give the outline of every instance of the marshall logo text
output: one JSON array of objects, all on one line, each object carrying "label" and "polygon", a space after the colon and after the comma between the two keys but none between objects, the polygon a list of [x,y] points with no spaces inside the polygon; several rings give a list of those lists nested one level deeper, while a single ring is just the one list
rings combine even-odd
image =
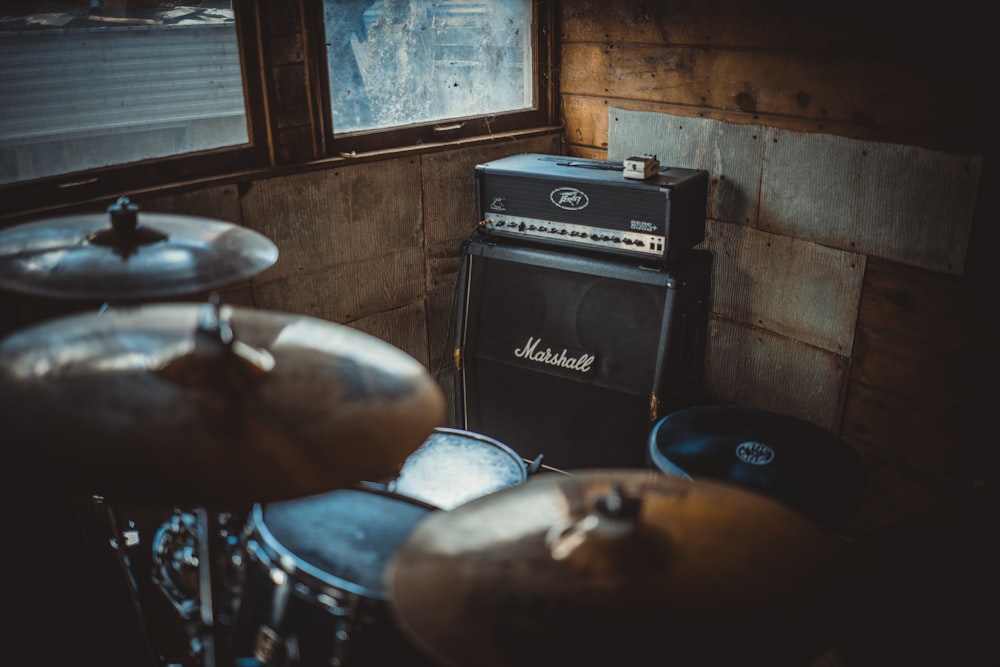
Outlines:
[{"label": "marshall logo text", "polygon": [[578,356],[571,356],[565,348],[561,352],[554,353],[548,347],[543,350],[538,349],[541,339],[529,337],[527,342],[523,347],[515,349],[514,353],[516,357],[525,359],[539,363],[555,366],[582,373],[589,373],[595,359],[594,355],[582,354]]}]

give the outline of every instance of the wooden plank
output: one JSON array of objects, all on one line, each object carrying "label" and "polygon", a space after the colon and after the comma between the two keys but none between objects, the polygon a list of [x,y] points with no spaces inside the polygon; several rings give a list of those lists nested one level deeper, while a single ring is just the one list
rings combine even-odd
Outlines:
[{"label": "wooden plank", "polygon": [[843,423],[843,435],[867,444],[906,460],[913,465],[964,483],[985,483],[985,475],[995,475],[998,448],[993,441],[985,441],[982,435],[962,425],[945,421],[933,411],[853,381],[846,396]]},{"label": "wooden plank", "polygon": [[253,286],[254,301],[258,308],[305,315],[342,323],[346,323],[409,304],[423,298],[423,257],[419,248],[409,248],[379,256],[335,265],[306,273],[293,274]]},{"label": "wooden plank", "polygon": [[964,67],[948,67],[942,62],[935,63],[815,51],[790,53],[755,50],[616,44],[570,43],[561,45],[560,94],[598,96],[771,116],[804,118],[825,122],[843,122],[965,135],[976,130],[988,132],[993,124],[988,97],[979,77]]},{"label": "wooden plank", "polygon": [[846,358],[787,337],[712,315],[709,320],[709,335],[706,348],[705,391],[713,400],[775,411],[805,419],[834,432],[839,432],[843,396],[848,376],[848,363]]},{"label": "wooden plank", "polygon": [[964,352],[977,357],[994,361],[1000,360],[1000,293],[993,284],[980,284],[941,274],[912,268],[871,258],[867,265],[858,321],[862,326],[896,337],[901,337]]},{"label": "wooden plank", "polygon": [[612,107],[609,111],[608,134],[608,155],[611,160],[622,160],[634,154],[655,153],[662,165],[701,169],[709,171],[710,183],[707,213],[710,218],[730,222],[752,223],[756,215],[763,147],[758,126],[729,124],[707,119],[675,116],[659,113],[633,111]]},{"label": "wooden plank", "polygon": [[850,357],[864,273],[865,256],[824,247],[810,242],[765,233],[742,226],[709,220],[704,247],[713,252],[712,311],[723,317],[770,331],[843,356]]},{"label": "wooden plank", "polygon": [[760,228],[947,273],[962,273],[982,167],[982,156],[946,153],[913,147],[861,141],[829,135],[795,133],[771,128],[766,131],[768,137],[761,182]]},{"label": "wooden plank", "polygon": [[609,98],[599,98],[577,95],[560,95],[561,116],[565,121],[565,134],[570,144],[588,146],[606,150],[608,145],[609,129],[608,125],[609,111]]},{"label": "wooden plank", "polygon": [[764,47],[785,50],[832,50],[876,56],[894,54],[917,58],[956,58],[971,54],[972,49],[984,47],[985,16],[976,12],[866,12],[863,21],[842,6],[779,0],[749,3],[738,0],[705,0],[695,3],[679,0],[660,0],[653,2],[638,0],[574,0],[560,3],[561,42],[598,42],[685,45],[742,48]]},{"label": "wooden plank", "polygon": [[1000,427],[996,422],[994,412],[1000,400],[1000,393],[995,380],[1000,376],[1000,361],[988,361],[980,357],[859,326],[855,342],[856,353],[852,365],[852,380],[928,409],[945,421],[962,424],[967,428],[985,433],[991,433],[996,442],[1000,442]]},{"label": "wooden plank", "polygon": [[[860,454],[865,463],[867,476],[866,491],[867,513],[864,507],[850,527],[851,532],[858,534],[864,529],[883,528],[893,523],[915,520],[923,520],[979,511],[987,504],[988,498],[981,487],[956,481],[929,470],[915,467],[899,455],[845,437],[846,442]],[[872,526],[873,516],[860,516],[869,513],[880,517],[877,526]]]},{"label": "wooden plank", "polygon": [[270,238],[279,248],[279,260],[267,273],[270,280],[312,273],[332,266],[381,256],[408,248],[419,248],[423,241],[420,206],[420,183],[416,158],[402,158],[377,162],[354,164],[330,170],[309,172],[254,182],[240,197],[246,226]]}]

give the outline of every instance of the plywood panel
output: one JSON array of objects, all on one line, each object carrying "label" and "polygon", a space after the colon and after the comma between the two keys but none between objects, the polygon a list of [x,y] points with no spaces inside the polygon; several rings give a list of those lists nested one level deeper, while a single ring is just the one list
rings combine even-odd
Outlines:
[{"label": "plywood panel", "polygon": [[964,262],[982,166],[982,156],[953,154],[906,146],[860,141],[837,136],[791,132],[769,128],[761,186],[760,228],[948,273],[961,273]]},{"label": "plywood panel", "polygon": [[967,429],[986,433],[993,430],[995,440],[1000,433],[996,425],[995,413],[1000,401],[1000,389],[995,380],[1000,376],[1000,362],[985,360],[967,353],[921,342],[908,337],[896,336],[859,326],[856,338],[856,351],[852,368],[852,380],[931,410],[940,418],[963,425]]},{"label": "plywood panel", "polygon": [[915,60],[865,57],[837,52],[801,51],[791,54],[782,51],[597,43],[566,43],[561,48],[560,89],[563,94],[646,101],[769,116],[806,118],[826,122],[844,122],[878,126],[964,133],[971,128],[989,128],[992,124],[988,95],[980,80],[964,68]]},{"label": "plywood panel", "polygon": [[841,409],[848,371],[848,363],[846,358],[787,337],[715,316],[709,320],[709,336],[707,344],[705,390],[714,400],[776,411],[807,420],[835,432],[839,432]]},{"label": "plywood panel", "polygon": [[581,145],[606,149],[608,144],[608,126],[609,104],[608,98],[564,94],[560,96],[561,110],[561,115],[565,123],[565,132],[568,142],[572,145]]},{"label": "plywood panel", "polygon": [[712,311],[721,316],[786,336],[843,356],[850,357],[865,266],[865,256],[824,247],[810,242],[769,234],[738,225],[709,221],[705,248],[713,252]]},{"label": "plywood panel", "polygon": [[860,306],[859,321],[863,326],[891,335],[964,351],[968,354],[996,362],[1000,360],[1000,292],[991,284],[973,284],[955,277],[911,268],[871,258],[867,264],[864,289]]},{"label": "plywood panel", "polygon": [[983,442],[982,436],[960,425],[946,421],[932,411],[894,396],[855,382],[850,385],[845,404],[843,426],[844,435],[909,461],[913,465],[959,481],[972,482],[992,468],[997,455],[995,442]]},{"label": "plywood panel", "polygon": [[983,44],[972,40],[984,29],[983,16],[976,17],[974,12],[950,13],[945,21],[940,13],[907,11],[865,13],[863,21],[842,5],[798,2],[794,0],[769,0],[747,3],[740,0],[703,0],[696,2],[681,0],[626,0],[610,3],[605,0],[574,0],[561,3],[560,25],[562,42],[603,42],[752,48],[759,47],[787,50],[832,50],[873,55],[902,54],[914,57],[958,57]]},{"label": "plywood panel", "polygon": [[751,223],[755,216],[763,147],[758,126],[738,125],[704,119],[628,110],[612,107],[609,111],[608,134],[608,157],[613,160],[622,160],[632,155],[647,153],[655,153],[663,165],[707,170],[710,177],[708,216],[719,221]]},{"label": "plywood panel", "polygon": [[306,315],[341,323],[349,322],[409,304],[423,298],[423,258],[419,248],[409,248],[379,256],[340,264],[308,273],[296,274],[253,286],[254,301],[258,308]]},{"label": "plywood panel", "polygon": [[407,248],[420,247],[423,239],[420,206],[420,182],[417,157],[357,164],[324,171],[315,171],[254,182],[240,197],[246,226],[263,234],[274,241],[279,250],[279,261],[268,272],[272,279],[307,274],[339,264],[378,257]]}]

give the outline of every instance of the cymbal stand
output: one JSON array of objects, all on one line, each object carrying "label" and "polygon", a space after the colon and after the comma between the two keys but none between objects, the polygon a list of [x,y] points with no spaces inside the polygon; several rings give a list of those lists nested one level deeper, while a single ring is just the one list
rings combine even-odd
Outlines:
[{"label": "cymbal stand", "polygon": [[132,568],[132,564],[126,550],[138,543],[138,532],[133,530],[122,530],[120,519],[112,504],[107,502],[102,496],[95,495],[90,498],[91,506],[95,512],[99,513],[109,535],[108,542],[114,554],[116,566],[125,584],[133,617],[138,625],[144,648],[153,664],[159,664],[160,660],[154,647],[139,589]]},{"label": "cymbal stand", "polygon": [[220,640],[219,630],[223,597],[223,585],[221,567],[215,561],[217,554],[226,554],[221,543],[223,532],[217,514],[202,507],[195,510],[197,520],[198,548],[200,651],[202,658],[202,667],[229,667],[233,664],[232,657],[227,654],[225,642]]}]

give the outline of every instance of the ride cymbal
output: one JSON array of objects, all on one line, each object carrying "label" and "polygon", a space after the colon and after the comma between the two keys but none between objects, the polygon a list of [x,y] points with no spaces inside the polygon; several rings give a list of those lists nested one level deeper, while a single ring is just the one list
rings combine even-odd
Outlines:
[{"label": "ride cymbal", "polygon": [[341,325],[306,317],[201,304],[165,304],[112,308],[102,313],[70,316],[22,330],[0,341],[0,423],[4,424],[3,452],[5,469],[30,484],[70,489],[120,500],[210,506],[239,505],[300,497],[391,475],[443,420],[444,400],[439,388],[418,361],[383,341]]},{"label": "ride cymbal", "polygon": [[0,286],[13,291],[39,296],[120,302],[143,300],[208,291],[256,274],[272,266],[277,260],[278,250],[270,240],[254,231],[233,224],[200,217],[140,212],[124,196],[104,214],[85,214],[60,217],[17,225],[0,231]]},{"label": "ride cymbal", "polygon": [[568,665],[662,665],[779,664],[814,656],[835,545],[805,518],[771,500],[731,486],[664,476],[652,470],[581,470],[571,475],[542,475],[445,512],[433,514],[417,525],[391,560],[386,575],[393,611],[416,644],[445,665],[488,667]]}]

